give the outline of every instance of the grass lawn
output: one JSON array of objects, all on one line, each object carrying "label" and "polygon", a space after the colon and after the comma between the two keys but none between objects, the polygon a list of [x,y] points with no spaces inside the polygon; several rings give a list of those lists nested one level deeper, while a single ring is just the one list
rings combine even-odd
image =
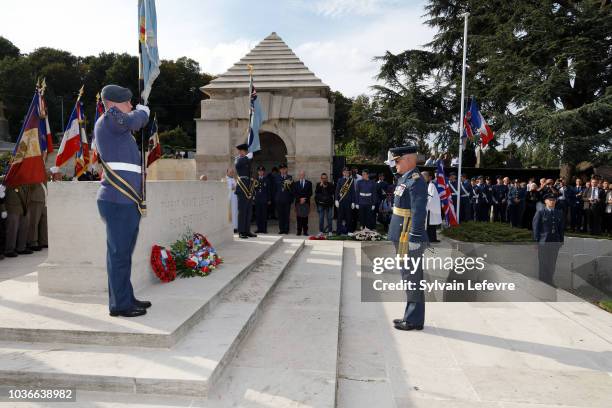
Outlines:
[{"label": "grass lawn", "polygon": [[465,242],[533,242],[531,231],[520,228],[513,228],[508,224],[502,223],[478,222],[470,221],[461,224],[455,227],[445,229],[441,232],[446,237]]},{"label": "grass lawn", "polygon": [[612,313],[612,300],[604,300],[606,301],[602,301],[598,302],[598,306],[603,309],[611,313]]},{"label": "grass lawn", "polygon": [[[531,231],[523,228],[512,228],[510,224],[502,223],[480,222],[468,221],[470,222],[462,223],[456,227],[444,229],[441,233],[445,236],[459,241],[472,242],[533,242]],[[596,236],[583,233],[566,232],[565,236],[601,239],[612,239],[610,234]]]}]

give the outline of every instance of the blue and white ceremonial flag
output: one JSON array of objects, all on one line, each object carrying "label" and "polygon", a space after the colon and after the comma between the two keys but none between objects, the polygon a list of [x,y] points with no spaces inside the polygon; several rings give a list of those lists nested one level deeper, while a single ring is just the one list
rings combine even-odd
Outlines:
[{"label": "blue and white ceremonial flag", "polygon": [[153,83],[160,73],[160,61],[158,53],[157,40],[157,26],[155,0],[139,0],[138,5],[139,29],[140,59],[140,66],[139,79],[143,80],[142,97],[144,103],[146,106]]},{"label": "blue and white ceremonial flag", "polygon": [[[250,116],[249,131],[247,143],[249,152],[255,152],[261,150],[260,144],[259,131],[262,123],[266,119],[256,92],[253,82],[253,77],[251,71],[249,84],[250,104]],[[252,67],[248,68],[252,70]]]}]

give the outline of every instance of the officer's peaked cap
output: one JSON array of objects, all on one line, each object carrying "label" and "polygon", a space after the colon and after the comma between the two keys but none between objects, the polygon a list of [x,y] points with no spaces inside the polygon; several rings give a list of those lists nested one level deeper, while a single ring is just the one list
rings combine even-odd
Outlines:
[{"label": "officer's peaked cap", "polygon": [[553,194],[549,194],[551,193],[544,195],[544,200],[549,199],[555,200],[558,198]]},{"label": "officer's peaked cap", "polygon": [[400,157],[407,154],[413,154],[417,153],[417,146],[415,145],[404,145],[406,146],[395,147],[390,149],[391,154],[396,158],[396,157]]},{"label": "officer's peaked cap", "polygon": [[239,150],[248,150],[248,144],[244,143],[239,145],[238,145],[235,147]]}]

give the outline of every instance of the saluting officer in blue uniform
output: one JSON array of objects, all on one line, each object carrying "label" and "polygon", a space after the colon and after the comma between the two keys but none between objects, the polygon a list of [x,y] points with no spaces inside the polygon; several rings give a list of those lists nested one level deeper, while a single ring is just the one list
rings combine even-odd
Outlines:
[{"label": "saluting officer in blue uniform", "polygon": [[236,146],[239,154],[235,161],[237,187],[235,191],[238,201],[238,226],[239,238],[244,239],[258,236],[250,232],[250,226],[252,214],[253,182],[251,178],[251,165],[253,154],[248,151],[247,143]]},{"label": "saluting officer in blue uniform", "polygon": [[374,230],[376,226],[375,209],[378,204],[378,197],[377,186],[375,182],[369,178],[370,173],[366,168],[362,172],[362,179],[357,181],[356,196],[357,203],[355,208],[359,209],[359,219],[361,226],[369,229]]},{"label": "saluting officer in blue uniform", "polygon": [[349,167],[343,167],[343,176],[338,181],[336,185],[335,198],[335,205],[338,209],[337,214],[337,227],[336,229],[338,234],[345,235],[350,232],[352,216],[352,211],[355,207],[355,189],[353,185],[355,181],[351,174]]},{"label": "saluting officer in blue uniform", "polygon": [[136,141],[131,132],[141,129],[149,122],[149,108],[139,104],[133,112],[131,102],[132,94],[130,90],[116,85],[106,85],[101,92],[101,97],[107,112],[95,123],[96,144],[100,162],[104,170],[104,175],[97,197],[97,205],[101,216],[106,225],[107,239],[107,264],[110,316],[134,317],[146,314],[146,308],[151,306],[151,302],[136,300],[130,279],[131,275],[132,256],[136,243],[143,204],[141,195],[142,189],[141,156]]},{"label": "saluting officer in blue uniform", "polygon": [[287,166],[284,164],[280,164],[279,169],[280,173],[275,178],[274,188],[275,194],[275,204],[278,218],[279,228],[279,234],[289,234],[290,218],[291,204],[294,198],[292,186],[293,183],[292,176],[287,174]]},{"label": "saluting officer in blue uniform", "polygon": [[556,203],[556,196],[553,194],[549,194],[544,197],[545,207],[537,211],[532,222],[533,238],[538,244],[539,278],[544,283],[554,286],[553,276],[555,271],[558,254],[564,240],[564,232],[565,224],[563,212],[555,207]]},{"label": "saluting officer in blue uniform", "polygon": [[265,167],[259,165],[258,170],[258,176],[256,180],[255,195],[254,199],[255,201],[255,215],[257,226],[256,233],[267,233],[267,229],[268,207],[271,202],[271,188],[269,179],[265,174]]},{"label": "saluting officer in blue uniform", "polygon": [[[417,146],[410,146],[397,147],[390,150],[397,170],[400,175],[395,188],[393,213],[389,229],[388,238],[393,242],[398,254],[402,257],[406,255],[411,258],[421,258],[427,242],[426,223],[427,212],[426,208],[428,195],[426,182],[416,167],[417,155]],[[420,261],[416,270],[401,269],[402,280],[415,283],[415,290],[407,290],[407,303],[403,318],[393,320],[395,328],[399,330],[422,330],[424,324],[425,308],[424,292],[418,289],[419,283],[423,278],[423,265]]]}]

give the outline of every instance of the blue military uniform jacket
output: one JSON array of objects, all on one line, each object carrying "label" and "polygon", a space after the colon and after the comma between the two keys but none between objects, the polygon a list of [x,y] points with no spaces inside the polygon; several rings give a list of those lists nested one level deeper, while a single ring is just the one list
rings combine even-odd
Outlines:
[{"label": "blue military uniform jacket", "polygon": [[492,187],[493,191],[493,195],[494,201],[498,204],[500,204],[507,200],[508,190],[508,186],[507,186],[503,184],[497,184]]},{"label": "blue military uniform jacket", "polygon": [[[242,156],[237,158],[235,162],[235,166],[237,174],[237,187],[235,192],[238,197],[247,197],[250,195],[251,181],[251,165],[252,159],[246,156]],[[244,190],[248,190],[245,192]]]},{"label": "blue military uniform jacket", "polygon": [[271,187],[267,176],[262,177],[258,177],[256,180],[255,197],[255,203],[266,203],[271,201],[272,195]]},{"label": "blue military uniform jacket", "polygon": [[378,192],[377,185],[374,181],[362,179],[362,180],[357,181],[356,196],[357,204],[367,206],[376,206],[378,203]]},{"label": "blue military uniform jacket", "polygon": [[[472,186],[469,180],[466,180],[462,182],[462,187],[461,196],[465,199],[471,199],[474,193],[473,190]],[[465,197],[465,195],[466,194],[469,196]]]},{"label": "blue military uniform jacket", "polygon": [[[99,156],[122,178],[131,185],[136,192],[140,192],[142,187],[141,162],[141,156],[136,141],[131,132],[139,130],[148,123],[148,115],[145,111],[136,110],[126,114],[113,106],[102,115],[96,123],[94,132],[96,136],[95,143]],[[133,202],[114,187],[104,178],[97,196],[97,200],[108,201],[123,204],[133,204]]]},{"label": "blue military uniform jacket", "polygon": [[[350,205],[356,202],[355,197],[355,189],[353,185],[355,181],[352,177],[347,178],[341,177],[338,181],[336,185],[335,200],[339,201],[340,206]],[[342,193],[344,185],[349,181],[350,184],[346,191],[344,195]]]},{"label": "blue military uniform jacket", "polygon": [[427,242],[426,225],[426,220],[427,212],[426,208],[428,195],[427,190],[427,185],[424,179],[416,168],[399,177],[397,182],[394,194],[394,210],[389,228],[388,239],[395,243],[399,242],[406,218],[400,215],[396,214],[396,209],[409,209],[411,213],[410,227],[409,231],[409,242]]},{"label": "blue military uniform jacket", "polygon": [[279,174],[275,178],[275,183],[274,187],[275,195],[275,201],[276,201],[282,204],[290,204],[293,200],[293,195],[292,184],[293,180],[291,175],[281,176],[283,175]]},{"label": "blue military uniform jacket", "polygon": [[544,208],[536,212],[536,214],[532,222],[533,232],[533,237],[535,241],[540,243],[555,242],[564,242],[564,216],[562,211],[556,208],[551,210]]}]

